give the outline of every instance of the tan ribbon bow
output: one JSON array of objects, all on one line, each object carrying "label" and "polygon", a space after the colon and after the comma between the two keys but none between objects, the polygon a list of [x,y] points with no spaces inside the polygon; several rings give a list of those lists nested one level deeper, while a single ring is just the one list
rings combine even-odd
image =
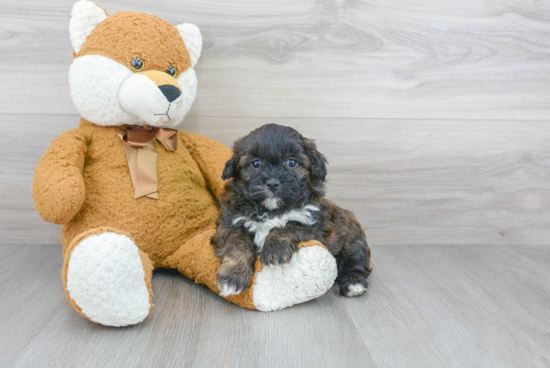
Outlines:
[{"label": "tan ribbon bow", "polygon": [[175,151],[177,148],[177,130],[165,128],[155,128],[147,126],[141,126],[123,125],[118,131],[118,135],[121,139],[125,150],[132,181],[135,191],[135,198],[146,196],[150,198],[158,199],[157,186],[157,171],[156,166],[157,152],[155,140],[159,140],[168,151]]}]

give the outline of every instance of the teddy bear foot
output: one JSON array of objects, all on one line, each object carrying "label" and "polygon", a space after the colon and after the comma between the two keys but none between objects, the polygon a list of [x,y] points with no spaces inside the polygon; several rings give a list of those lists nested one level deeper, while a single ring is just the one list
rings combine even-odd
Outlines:
[{"label": "teddy bear foot", "polygon": [[128,236],[110,231],[86,237],[75,246],[70,256],[66,273],[66,288],[69,300],[80,313],[92,321],[107,326],[125,326],[139,323],[147,317],[151,308],[152,294],[150,290],[150,284],[152,265],[144,265],[143,261],[150,263],[148,258],[144,259],[138,248]]},{"label": "teddy bear foot", "polygon": [[255,284],[253,290],[253,302],[256,309],[265,312],[278,310],[314,299],[322,295],[331,288],[337,276],[337,267],[335,258],[323,247],[319,245],[310,245],[306,243],[292,257],[288,264],[266,267],[256,274]]}]

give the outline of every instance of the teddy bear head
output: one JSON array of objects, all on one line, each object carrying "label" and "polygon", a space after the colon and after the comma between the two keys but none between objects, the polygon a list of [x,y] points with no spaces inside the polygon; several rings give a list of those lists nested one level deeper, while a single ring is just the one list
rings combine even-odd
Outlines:
[{"label": "teddy bear head", "polygon": [[191,24],[182,24],[175,26],[152,15],[132,12],[122,12],[109,16],[102,8],[87,0],[81,0],[73,6],[69,28],[74,58],[69,71],[69,80],[72,99],[77,109],[85,119],[95,124],[104,126],[137,125],[145,125],[162,128],[172,128],[180,123],[189,110],[196,96],[197,82],[196,75],[193,68],[197,62],[202,50],[202,38],[198,28]]}]

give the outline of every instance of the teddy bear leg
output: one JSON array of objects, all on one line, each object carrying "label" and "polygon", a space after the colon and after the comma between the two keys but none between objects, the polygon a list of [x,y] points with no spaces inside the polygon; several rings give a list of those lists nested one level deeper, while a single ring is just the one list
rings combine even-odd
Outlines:
[{"label": "teddy bear leg", "polygon": [[[255,271],[250,286],[240,294],[223,297],[227,300],[244,308],[263,311],[274,311],[311,300],[322,295],[331,288],[337,276],[337,267],[335,259],[322,244],[316,241],[302,242],[288,264],[268,267],[264,267],[257,258],[255,264]],[[190,240],[166,260],[166,267],[176,268],[187,277],[205,285],[217,294],[220,294],[216,284],[217,279],[216,273],[222,261],[214,255],[213,247],[209,241],[216,231],[212,229],[201,233]]]},{"label": "teddy bear leg", "polygon": [[92,229],[75,237],[64,252],[64,262],[61,274],[67,299],[76,311],[91,321],[108,326],[124,326],[136,324],[144,320],[148,315],[152,307],[152,289],[151,284],[153,265],[148,256],[137,247],[130,235],[116,229],[104,227]]},{"label": "teddy bear leg", "polygon": [[270,267],[263,267],[258,259],[256,262],[256,272],[252,294],[255,308],[263,312],[279,310],[320,297],[331,288],[337,276],[337,267],[336,260],[324,246],[317,241],[312,240],[299,244],[298,249],[293,255],[289,263]]}]

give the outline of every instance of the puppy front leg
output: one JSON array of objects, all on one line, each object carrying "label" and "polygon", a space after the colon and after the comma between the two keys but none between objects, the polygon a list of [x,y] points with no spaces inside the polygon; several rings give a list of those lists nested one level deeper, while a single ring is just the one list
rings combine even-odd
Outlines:
[{"label": "puppy front leg", "polygon": [[299,243],[313,239],[320,240],[312,230],[302,225],[292,224],[288,224],[283,228],[273,228],[270,232],[266,239],[260,254],[260,260],[263,265],[272,265],[285,264],[290,262],[293,254],[297,249]]},{"label": "puppy front leg", "polygon": [[220,296],[225,297],[239,294],[249,286],[253,275],[255,257],[254,244],[250,238],[244,234],[230,229],[218,229],[216,236],[214,238],[216,256],[222,259],[222,263],[217,272],[217,286]]},{"label": "puppy front leg", "polygon": [[266,239],[263,247],[260,253],[260,259],[261,263],[268,266],[272,265],[285,264],[290,262],[292,255],[296,249],[297,243],[291,234],[283,229],[279,228],[273,228],[270,232]]}]

